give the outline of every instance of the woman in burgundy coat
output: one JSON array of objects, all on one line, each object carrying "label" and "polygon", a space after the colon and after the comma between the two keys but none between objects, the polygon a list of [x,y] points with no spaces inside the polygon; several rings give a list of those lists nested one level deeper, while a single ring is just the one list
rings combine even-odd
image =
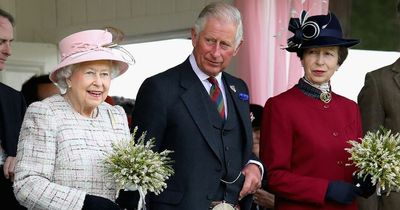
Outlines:
[{"label": "woman in burgundy coat", "polygon": [[347,166],[349,155],[344,149],[351,146],[346,141],[355,140],[362,136],[361,120],[357,104],[350,100],[331,91],[330,78],[347,57],[349,47],[359,43],[359,40],[343,38],[339,21],[333,13],[308,17],[304,11],[300,18],[292,18],[289,23],[289,30],[296,34],[288,40],[287,51],[296,52],[304,68],[304,75],[294,87],[283,93],[267,100],[263,113],[261,135],[261,157],[268,169],[268,188],[276,195],[275,210],[303,210],[320,209],[329,210],[333,209],[348,210],[358,210],[355,200],[356,196],[368,196],[376,188],[367,181],[357,184],[353,181],[353,173],[357,170],[352,166]]}]

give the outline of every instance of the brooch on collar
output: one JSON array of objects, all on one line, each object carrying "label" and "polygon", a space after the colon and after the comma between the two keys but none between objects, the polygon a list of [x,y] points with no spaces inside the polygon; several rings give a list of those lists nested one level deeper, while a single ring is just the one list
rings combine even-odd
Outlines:
[{"label": "brooch on collar", "polygon": [[331,100],[331,93],[329,92],[322,92],[320,95],[320,100],[324,102],[325,103],[329,103]]}]

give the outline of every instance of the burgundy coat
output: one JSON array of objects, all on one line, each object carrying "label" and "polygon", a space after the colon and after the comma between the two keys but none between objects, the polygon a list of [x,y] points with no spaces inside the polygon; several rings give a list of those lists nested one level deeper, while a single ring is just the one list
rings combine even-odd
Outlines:
[{"label": "burgundy coat", "polygon": [[362,135],[361,121],[358,107],[356,103],[339,95],[332,93],[332,99],[330,103],[326,104],[319,100],[307,96],[296,87],[267,100],[263,113],[260,147],[260,155],[268,170],[268,187],[276,196],[275,209],[294,210],[301,210],[322,209],[326,210],[341,209],[354,210],[358,208],[355,202],[349,205],[344,205],[324,200],[329,181],[340,180],[351,183],[354,166],[346,166],[350,154],[343,149],[351,146],[346,141],[359,139]]}]

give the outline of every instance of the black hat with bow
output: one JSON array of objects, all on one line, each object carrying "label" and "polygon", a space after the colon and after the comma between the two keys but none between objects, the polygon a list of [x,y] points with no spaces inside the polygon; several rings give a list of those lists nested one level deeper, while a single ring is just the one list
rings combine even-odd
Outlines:
[{"label": "black hat with bow", "polygon": [[294,35],[286,41],[288,45],[285,49],[290,52],[296,52],[303,49],[318,47],[335,46],[341,46],[350,47],[359,43],[360,41],[357,39],[347,39],[343,38],[341,26],[339,21],[335,15],[331,11],[326,15],[320,15],[312,16],[308,17],[308,12],[302,11],[300,18],[290,18],[288,30],[294,33]]}]

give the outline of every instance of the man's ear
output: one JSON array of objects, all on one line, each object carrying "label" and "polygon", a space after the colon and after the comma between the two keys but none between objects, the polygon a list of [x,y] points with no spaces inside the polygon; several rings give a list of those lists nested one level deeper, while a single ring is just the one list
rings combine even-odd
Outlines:
[{"label": "man's ear", "polygon": [[237,54],[243,42],[243,41],[242,39],[236,48],[234,52],[234,56]]},{"label": "man's ear", "polygon": [[191,31],[191,36],[192,46],[195,47],[197,42],[197,37],[198,39],[196,32],[194,28],[192,28]]}]

